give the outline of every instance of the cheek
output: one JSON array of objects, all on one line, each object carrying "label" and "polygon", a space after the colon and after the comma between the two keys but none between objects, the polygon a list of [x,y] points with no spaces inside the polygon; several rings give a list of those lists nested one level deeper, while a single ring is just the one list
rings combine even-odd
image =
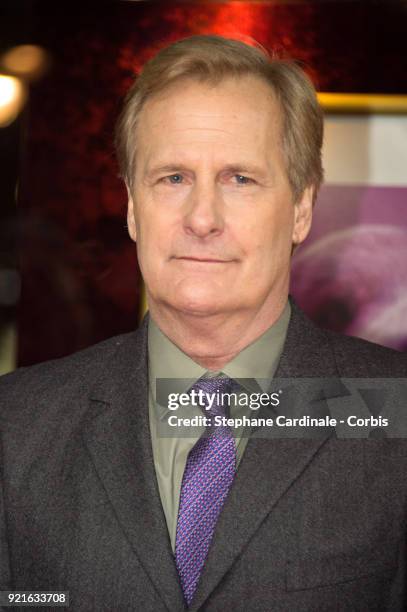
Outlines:
[{"label": "cheek", "polygon": [[157,247],[162,241],[163,227],[165,224],[163,221],[162,215],[157,214],[157,208],[152,201],[141,193],[139,196],[138,202],[142,202],[137,208],[135,218],[136,218],[137,240],[140,251],[148,253],[150,250],[155,251]]},{"label": "cheek", "polygon": [[175,238],[176,234],[176,230],[173,223],[163,215],[157,214],[151,214],[151,210],[149,211],[145,210],[145,214],[142,217],[138,229],[137,249],[140,267],[143,274],[151,280],[164,274],[167,274],[167,266],[170,256],[175,252],[173,246],[176,242]]},{"label": "cheek", "polygon": [[278,211],[279,214],[272,210],[263,215],[254,215],[248,218],[244,226],[240,230],[241,234],[244,238],[241,245],[243,250],[247,256],[263,259],[266,258],[274,259],[280,255],[284,257],[286,253],[291,251],[291,246],[292,242],[291,238],[293,225],[293,213],[289,210]]}]

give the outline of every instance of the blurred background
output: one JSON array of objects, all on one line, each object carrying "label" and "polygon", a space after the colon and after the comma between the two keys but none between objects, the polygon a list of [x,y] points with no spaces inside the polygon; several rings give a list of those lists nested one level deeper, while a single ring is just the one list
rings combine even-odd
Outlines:
[{"label": "blurred background", "polygon": [[326,182],[317,201],[312,233],[293,258],[292,293],[306,312],[320,325],[406,351],[407,347],[407,5],[406,1],[235,1],[163,2],[143,1],[77,2],[33,0],[3,0],[0,7],[0,374],[22,366],[62,356],[116,334],[132,330],[138,325],[141,308],[141,288],[135,248],[126,233],[126,192],[119,178],[113,147],[113,129],[124,94],[143,63],[164,44],[195,33],[214,33],[246,40],[253,37],[266,48],[299,60],[315,83],[326,114],[324,157]]}]

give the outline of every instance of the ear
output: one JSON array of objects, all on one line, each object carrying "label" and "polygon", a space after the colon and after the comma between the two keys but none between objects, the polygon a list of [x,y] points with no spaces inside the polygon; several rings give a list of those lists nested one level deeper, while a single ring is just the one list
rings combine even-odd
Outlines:
[{"label": "ear", "polygon": [[293,245],[298,245],[304,241],[310,231],[312,219],[313,200],[314,192],[314,187],[310,186],[305,189],[301,197],[294,205],[295,209],[294,214],[294,223],[292,237]]},{"label": "ear", "polygon": [[128,186],[126,185],[128,196],[127,220],[127,225],[129,234],[132,240],[136,242],[137,237],[135,217],[135,211],[133,198],[131,194]]}]

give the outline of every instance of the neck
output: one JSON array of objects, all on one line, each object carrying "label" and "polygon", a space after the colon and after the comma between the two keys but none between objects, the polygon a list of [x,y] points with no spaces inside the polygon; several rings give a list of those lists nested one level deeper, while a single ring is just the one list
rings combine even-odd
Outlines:
[{"label": "neck", "polygon": [[287,294],[266,309],[260,308],[256,311],[233,313],[217,313],[206,315],[199,315],[182,312],[152,303],[149,304],[150,315],[159,328],[171,341],[194,361],[206,369],[214,371],[219,371],[246,347],[258,338],[280,318],[287,301]]}]

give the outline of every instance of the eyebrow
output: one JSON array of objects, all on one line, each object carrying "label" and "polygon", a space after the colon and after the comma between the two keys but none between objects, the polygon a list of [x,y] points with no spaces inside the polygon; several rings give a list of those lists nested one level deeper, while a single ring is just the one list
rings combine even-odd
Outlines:
[{"label": "eyebrow", "polygon": [[[254,165],[242,164],[228,164],[223,167],[221,171],[226,171],[231,173],[240,174],[244,174],[246,173],[264,176],[266,173],[265,169]],[[189,171],[189,168],[184,164],[170,164],[154,167],[147,171],[145,176],[148,178],[151,178],[159,174],[164,173],[170,173],[182,171]]]},{"label": "eyebrow", "polygon": [[146,177],[150,178],[158,174],[165,173],[170,173],[180,171],[187,171],[188,168],[185,165],[181,164],[168,164],[170,165],[166,165],[154,167],[147,171],[145,175]]},{"label": "eyebrow", "polygon": [[237,174],[247,174],[263,175],[267,172],[264,168],[254,165],[246,164],[230,164],[226,165],[223,169],[229,172]]}]

